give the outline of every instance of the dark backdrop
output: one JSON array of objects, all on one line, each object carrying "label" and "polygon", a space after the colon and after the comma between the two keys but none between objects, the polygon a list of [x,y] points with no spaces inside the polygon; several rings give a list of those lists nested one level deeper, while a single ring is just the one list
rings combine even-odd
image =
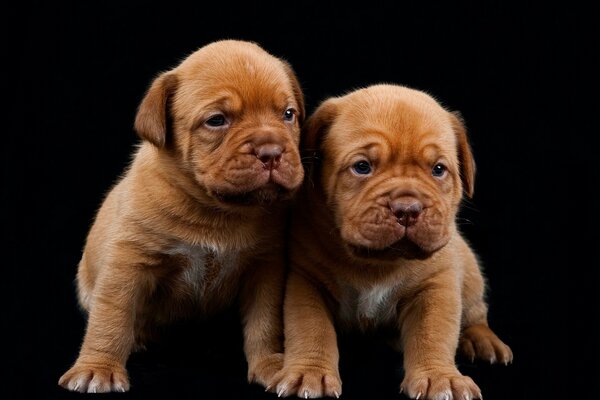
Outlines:
[{"label": "dark backdrop", "polygon": [[[594,133],[579,95],[588,91],[588,59],[598,48],[586,22],[590,11],[560,5],[498,2],[411,6],[403,2],[364,2],[359,5],[296,2],[231,4],[223,2],[117,4],[84,1],[71,5],[30,2],[3,12],[3,81],[2,162],[3,294],[8,298],[1,322],[7,337],[0,397],[81,398],[60,389],[55,382],[76,358],[85,323],[77,307],[73,280],[87,230],[104,194],[126,166],[137,139],[132,128],[136,108],[155,74],[175,66],[184,56],[210,41],[225,38],[251,39],[292,64],[304,88],[309,113],[324,99],[371,83],[392,82],[428,91],[450,109],[460,110],[466,121],[478,168],[475,197],[464,206],[462,228],[481,258],[489,283],[490,324],[515,352],[512,366],[460,363],[460,369],[477,380],[486,399],[536,399],[594,395],[597,391],[588,379],[598,373],[597,307],[590,302],[598,287],[597,257],[591,257],[593,208],[591,151],[588,139]],[[130,358],[132,390],[119,398],[276,398],[245,382],[245,367],[236,315],[227,312],[213,320],[176,327],[163,346]],[[400,399],[401,358],[377,342],[364,337],[343,337],[340,344],[344,398]]]}]

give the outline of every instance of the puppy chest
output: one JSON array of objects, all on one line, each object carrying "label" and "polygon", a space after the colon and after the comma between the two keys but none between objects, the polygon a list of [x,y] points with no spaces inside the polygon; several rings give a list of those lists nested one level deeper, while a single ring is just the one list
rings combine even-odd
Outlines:
[{"label": "puppy chest", "polygon": [[343,287],[339,308],[339,317],[344,323],[352,325],[358,324],[375,325],[386,323],[393,319],[396,315],[396,296],[394,295],[396,288],[395,286],[378,285],[366,288],[356,288],[348,286]]},{"label": "puppy chest", "polygon": [[167,251],[171,263],[176,263],[178,272],[172,281],[172,283],[178,291],[193,295],[195,297],[204,297],[211,291],[215,291],[220,289],[224,290],[230,287],[235,283],[233,278],[237,275],[239,268],[239,253],[234,251],[226,252],[220,252],[208,246],[195,246],[182,244],[174,247]]}]

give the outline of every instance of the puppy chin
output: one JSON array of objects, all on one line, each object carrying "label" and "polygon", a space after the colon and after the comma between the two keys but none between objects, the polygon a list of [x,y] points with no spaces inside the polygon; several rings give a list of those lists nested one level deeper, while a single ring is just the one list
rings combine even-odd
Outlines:
[{"label": "puppy chin", "polygon": [[347,244],[346,246],[352,257],[366,261],[394,261],[400,259],[427,259],[432,253],[425,250],[410,241],[403,239],[386,248],[382,249],[376,249],[365,246],[353,244]]},{"label": "puppy chin", "polygon": [[270,182],[265,185],[256,189],[239,191],[224,190],[215,190],[211,193],[214,198],[225,205],[238,206],[266,206],[292,199],[293,191],[275,183]]},{"label": "puppy chin", "polygon": [[285,168],[269,170],[264,168],[261,164],[260,168],[247,168],[242,170],[232,179],[225,179],[221,177],[218,179],[211,179],[210,182],[204,181],[208,194],[222,204],[229,206],[266,206],[285,201],[290,200],[301,184],[303,176],[303,170],[299,169]]},{"label": "puppy chin", "polygon": [[349,254],[353,257],[365,261],[395,261],[401,259],[416,259],[423,260],[428,258],[447,244],[448,240],[440,241],[433,243],[419,244],[409,239],[406,235],[399,240],[383,248],[374,248],[363,244],[346,242],[345,244]]}]

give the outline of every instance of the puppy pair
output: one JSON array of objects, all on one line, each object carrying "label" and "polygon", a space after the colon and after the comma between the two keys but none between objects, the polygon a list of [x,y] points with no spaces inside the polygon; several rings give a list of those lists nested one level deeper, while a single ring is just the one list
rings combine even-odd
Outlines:
[{"label": "puppy pair", "polygon": [[277,373],[271,385],[280,396],[295,395],[305,398],[328,396],[337,398],[342,393],[335,329],[385,330],[392,333],[390,339],[397,349],[402,350],[405,376],[400,389],[411,398],[440,400],[481,398],[480,389],[470,378],[461,374],[454,363],[457,347],[468,357],[508,363],[512,360],[512,351],[488,327],[484,280],[476,256],[459,232],[455,221],[464,192],[471,197],[474,189],[475,165],[462,121],[457,115],[446,110],[426,93],[394,85],[374,85],[324,102],[307,121],[302,138],[303,151],[317,156],[309,167],[305,184],[294,202],[289,247],[291,262],[284,303],[285,358],[283,370]]},{"label": "puppy pair", "polygon": [[143,140],[129,168],[105,198],[87,238],[77,274],[78,300],[89,315],[84,339],[76,362],[58,381],[66,389],[82,392],[127,391],[130,386],[125,365],[130,353],[151,339],[157,327],[182,317],[218,311],[239,297],[244,327],[244,345],[250,381],[267,384],[282,366],[281,309],[284,281],[284,204],[302,182],[303,170],[298,152],[300,124],[305,114],[301,88],[290,66],[252,43],[228,40],[209,44],[189,56],[178,66],[155,79],[140,106],[135,121],[135,130]]},{"label": "puppy pair", "polygon": [[487,328],[483,278],[474,254],[462,238],[454,222],[464,187],[469,195],[473,192],[474,165],[462,123],[423,93],[395,86],[373,86],[324,103],[309,120],[302,140],[305,150],[318,150],[319,162],[314,164],[294,207],[290,245],[291,265],[285,293],[285,359],[280,341],[284,278],[284,208],[304,178],[298,151],[300,125],[304,115],[302,91],[290,66],[252,43],[220,40],[201,49],[155,80],[139,108],[134,127],[143,140],[128,170],[108,194],[89,233],[77,274],[79,302],[89,314],[86,332],[77,361],[58,381],[63,387],[80,392],[126,391],[130,387],[125,366],[129,354],[151,340],[156,327],[200,310],[211,314],[239,297],[244,325],[244,347],[248,363],[248,379],[282,395],[298,394],[303,397],[340,396],[341,382],[337,366],[336,327],[357,327],[364,330],[386,326],[397,332],[397,346],[404,351],[406,375],[401,387],[411,398],[480,398],[478,386],[458,372],[453,362],[457,343],[468,356],[508,362],[513,358],[509,349]]}]

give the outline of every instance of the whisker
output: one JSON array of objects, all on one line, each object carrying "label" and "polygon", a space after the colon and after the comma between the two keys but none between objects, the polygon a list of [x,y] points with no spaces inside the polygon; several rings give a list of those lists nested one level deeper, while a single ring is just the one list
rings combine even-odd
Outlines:
[{"label": "whisker", "polygon": [[466,209],[473,211],[480,212],[480,211],[473,202],[468,199],[463,199],[461,206]]}]

